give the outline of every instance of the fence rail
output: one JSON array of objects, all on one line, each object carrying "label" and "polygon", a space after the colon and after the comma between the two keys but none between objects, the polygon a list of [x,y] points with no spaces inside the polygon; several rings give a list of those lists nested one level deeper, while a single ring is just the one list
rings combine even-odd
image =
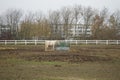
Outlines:
[{"label": "fence rail", "polygon": [[[77,45],[84,44],[88,45],[86,44],[93,44],[97,45],[101,44],[106,45],[120,45],[120,40],[57,40],[60,41],[64,41],[68,42],[72,45]],[[0,45],[43,45],[46,43],[44,42],[48,40],[46,40],[0,40]]]}]

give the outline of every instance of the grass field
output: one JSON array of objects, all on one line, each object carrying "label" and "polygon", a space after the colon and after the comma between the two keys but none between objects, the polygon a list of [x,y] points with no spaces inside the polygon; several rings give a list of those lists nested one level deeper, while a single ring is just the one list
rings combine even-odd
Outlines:
[{"label": "grass field", "polygon": [[24,46],[20,45],[22,46],[0,46],[0,80],[120,80],[120,45],[89,45],[71,46],[71,51],[63,51],[45,52],[44,50],[44,46]]}]

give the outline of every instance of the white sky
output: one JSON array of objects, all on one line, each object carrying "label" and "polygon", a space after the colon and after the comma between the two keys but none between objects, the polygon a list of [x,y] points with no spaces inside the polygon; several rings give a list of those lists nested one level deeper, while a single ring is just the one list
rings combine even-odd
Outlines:
[{"label": "white sky", "polygon": [[54,10],[59,9],[65,6],[72,6],[78,4],[78,5],[87,6],[91,6],[93,8],[101,9],[105,7],[109,9],[111,11],[120,10],[120,0],[0,0],[0,13],[4,12],[5,11],[10,8],[21,9],[22,9],[26,12],[27,11],[38,11],[40,10],[46,13],[47,12],[50,10]]}]

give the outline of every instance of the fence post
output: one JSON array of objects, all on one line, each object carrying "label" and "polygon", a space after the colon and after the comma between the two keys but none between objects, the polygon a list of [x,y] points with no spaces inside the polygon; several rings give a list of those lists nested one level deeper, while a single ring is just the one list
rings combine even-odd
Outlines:
[{"label": "fence post", "polygon": [[69,40],[71,46],[72,43],[72,40]]},{"label": "fence post", "polygon": [[27,45],[27,41],[25,39],[25,45]]},{"label": "fence post", "polygon": [[17,41],[15,39],[15,45],[17,45]]},{"label": "fence post", "polygon": [[96,46],[98,44],[98,40],[96,40]]},{"label": "fence post", "polygon": [[77,39],[76,41],[76,46],[77,44]]},{"label": "fence post", "polygon": [[86,39],[86,41],[86,46],[88,43]]},{"label": "fence post", "polygon": [[107,39],[106,42],[107,46],[109,43],[109,41]]},{"label": "fence post", "polygon": [[35,40],[35,45],[37,45],[37,40]]},{"label": "fence post", "polygon": [[5,45],[7,45],[7,40],[5,40]]},{"label": "fence post", "polygon": [[117,41],[117,46],[119,43],[117,39]]}]

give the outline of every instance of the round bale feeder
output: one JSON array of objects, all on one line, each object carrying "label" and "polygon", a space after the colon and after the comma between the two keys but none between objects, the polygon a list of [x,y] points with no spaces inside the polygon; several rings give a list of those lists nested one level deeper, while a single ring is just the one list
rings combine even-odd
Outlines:
[{"label": "round bale feeder", "polygon": [[69,42],[63,41],[57,41],[55,45],[55,50],[60,51],[68,51],[70,49],[70,45]]},{"label": "round bale feeder", "polygon": [[59,51],[68,51],[70,48],[70,43],[66,41],[58,40],[52,40],[54,41],[50,40],[52,41],[45,41],[45,51],[56,51],[54,50]]}]

